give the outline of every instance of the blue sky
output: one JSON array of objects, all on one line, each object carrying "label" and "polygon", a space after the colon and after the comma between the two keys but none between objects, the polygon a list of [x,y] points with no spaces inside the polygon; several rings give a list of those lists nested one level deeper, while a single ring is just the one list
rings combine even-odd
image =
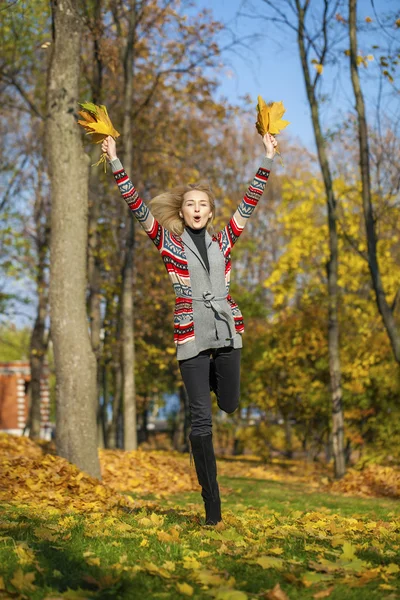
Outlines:
[{"label": "blue sky", "polygon": [[[230,52],[223,56],[224,68],[219,77],[220,85],[219,94],[227,98],[233,103],[248,94],[256,101],[258,93],[267,101],[277,101],[282,100],[286,108],[285,118],[292,122],[285,131],[289,136],[299,138],[304,145],[314,148],[314,137],[297,46],[292,34],[282,28],[259,20],[237,17],[239,10],[246,11],[243,0],[198,0],[196,7],[211,9],[215,18],[227,24],[239,37],[254,33],[262,34],[262,39],[255,39],[250,50],[242,52],[242,58]],[[349,74],[346,68],[328,67],[324,71],[321,83],[321,90],[329,98],[323,107],[322,114],[323,124],[327,127],[339,122],[352,109],[353,96]],[[371,42],[384,45],[391,39],[380,30],[378,34],[372,33],[376,20],[371,0],[359,0],[358,17],[365,23],[365,17],[369,16],[374,20],[367,36],[359,35],[359,48],[366,54],[371,52]],[[368,70],[362,69],[363,90],[369,101],[369,106],[374,106],[377,93],[376,76],[376,64],[371,63]],[[373,4],[378,15],[382,17],[385,12],[399,11],[399,0],[374,0]],[[385,100],[389,103],[387,110],[395,114],[399,109],[399,103],[388,96]],[[266,11],[266,5],[260,0],[253,0],[253,5],[261,11]],[[397,37],[397,47],[400,47],[400,29],[388,33],[393,35],[393,42]],[[339,47],[344,50],[350,46],[346,38]],[[322,5],[321,0],[313,0],[312,5]],[[343,56],[342,63],[344,67],[349,61]],[[371,111],[371,122],[374,117]],[[347,30],[343,27],[344,35]]]}]

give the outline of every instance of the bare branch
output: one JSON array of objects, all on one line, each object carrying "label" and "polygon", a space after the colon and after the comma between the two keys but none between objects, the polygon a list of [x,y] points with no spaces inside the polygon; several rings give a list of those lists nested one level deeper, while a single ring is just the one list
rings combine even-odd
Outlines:
[{"label": "bare branch", "polygon": [[18,179],[26,164],[28,160],[28,156],[25,156],[23,161],[19,169],[16,169],[13,175],[3,196],[3,197],[0,202],[0,211],[4,210],[5,207],[9,198],[14,182]]},{"label": "bare branch", "polygon": [[23,88],[19,83],[14,75],[6,72],[3,73],[3,78],[8,84],[13,86],[18,92],[21,97],[33,113],[42,120],[44,120],[44,118],[37,107],[32,101],[27,94]]}]

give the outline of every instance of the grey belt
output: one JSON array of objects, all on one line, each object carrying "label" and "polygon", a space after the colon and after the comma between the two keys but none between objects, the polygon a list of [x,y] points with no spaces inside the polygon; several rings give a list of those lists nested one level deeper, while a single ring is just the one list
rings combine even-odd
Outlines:
[{"label": "grey belt", "polygon": [[211,309],[217,314],[225,319],[227,323],[230,333],[230,340],[234,337],[231,326],[230,321],[231,316],[217,301],[226,300],[227,296],[216,297],[211,291],[205,291],[201,297],[196,297],[188,296],[184,294],[179,294],[179,297],[183,297],[195,301],[199,302],[203,302],[206,307]]}]

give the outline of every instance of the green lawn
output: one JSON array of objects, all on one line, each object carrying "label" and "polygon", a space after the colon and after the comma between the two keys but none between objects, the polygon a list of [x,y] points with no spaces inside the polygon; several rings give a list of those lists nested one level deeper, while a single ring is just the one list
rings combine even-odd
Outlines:
[{"label": "green lawn", "polygon": [[138,507],[108,514],[94,513],[85,515],[73,513],[63,515],[34,506],[2,505],[0,517],[0,598],[56,599],[61,598],[113,598],[117,599],[188,598],[227,600],[266,599],[268,591],[278,583],[290,599],[314,598],[318,592],[329,589],[331,600],[400,598],[400,510],[398,502],[385,499],[360,499],[313,492],[301,485],[243,478],[220,477],[224,524],[222,529],[202,526],[203,510],[200,493],[189,493],[160,498],[134,496],[138,501]]}]

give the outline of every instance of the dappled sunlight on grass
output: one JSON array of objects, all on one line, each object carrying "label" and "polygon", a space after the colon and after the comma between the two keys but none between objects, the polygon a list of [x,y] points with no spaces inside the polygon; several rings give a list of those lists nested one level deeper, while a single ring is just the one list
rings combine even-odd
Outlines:
[{"label": "dappled sunlight on grass", "polygon": [[[144,600],[155,598],[211,598],[226,600],[329,598],[334,599],[395,598],[400,591],[400,511],[396,502],[389,499],[361,499],[329,494],[321,482],[316,486],[305,480],[300,465],[264,465],[244,460],[218,460],[223,520],[217,527],[203,526],[204,512],[199,486],[193,480],[194,467],[189,467],[188,457],[166,452],[101,452],[103,472],[109,472],[110,483],[101,482],[84,474],[64,460],[48,454],[31,442],[17,438],[11,440],[0,436],[0,496],[4,503],[0,521],[0,598],[16,597],[34,599],[113,598],[130,599],[139,595]],[[317,468],[307,476],[315,482],[328,475]],[[128,477],[144,481],[129,490]],[[116,491],[119,471],[121,493]]]}]

